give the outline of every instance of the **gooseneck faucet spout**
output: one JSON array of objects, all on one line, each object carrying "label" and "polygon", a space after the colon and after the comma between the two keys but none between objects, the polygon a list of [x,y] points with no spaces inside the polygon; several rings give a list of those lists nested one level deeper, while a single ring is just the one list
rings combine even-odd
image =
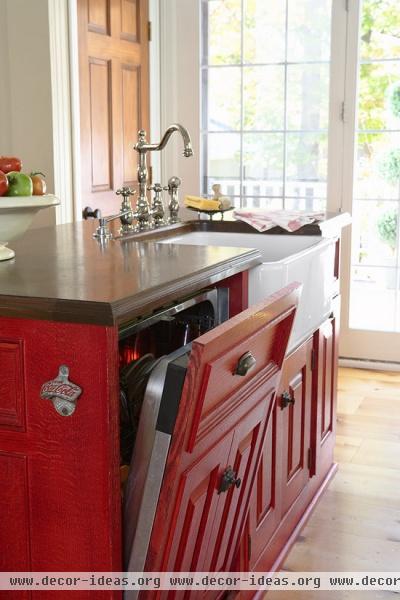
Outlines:
[{"label": "gooseneck faucet spout", "polygon": [[178,131],[181,135],[184,143],[184,151],[183,153],[185,157],[189,157],[193,156],[193,152],[190,135],[185,127],[177,123],[169,126],[165,132],[159,144],[151,144],[146,142],[146,133],[143,129],[139,131],[139,140],[135,147],[136,150],[140,153],[145,153],[149,151],[160,151],[164,149],[173,133]]},{"label": "gooseneck faucet spout", "polygon": [[184,143],[184,148],[183,155],[186,157],[193,157],[193,151],[190,136],[186,128],[177,123],[169,126],[162,137],[161,141],[157,144],[148,143],[146,139],[146,131],[140,130],[138,134],[138,141],[133,148],[139,153],[139,158],[137,171],[139,187],[139,195],[136,207],[138,218],[139,230],[149,229],[151,213],[147,197],[148,173],[146,156],[148,152],[155,151],[160,151],[164,149],[173,133],[178,131],[181,135]]}]

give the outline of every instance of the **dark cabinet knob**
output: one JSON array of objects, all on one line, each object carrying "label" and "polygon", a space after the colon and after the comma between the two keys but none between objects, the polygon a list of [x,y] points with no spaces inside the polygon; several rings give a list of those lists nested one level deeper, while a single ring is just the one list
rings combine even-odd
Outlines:
[{"label": "dark cabinet knob", "polygon": [[256,366],[256,360],[250,351],[248,351],[239,358],[236,368],[234,372],[235,375],[244,376],[251,370]]},{"label": "dark cabinet knob", "polygon": [[237,477],[236,473],[233,471],[232,467],[229,466],[224,472],[222,477],[218,491],[218,494],[225,493],[233,484],[237,488],[239,488],[241,484],[241,479]]},{"label": "dark cabinet knob", "polygon": [[98,209],[94,209],[94,210],[90,207],[88,206],[83,209],[82,214],[84,220],[91,218],[97,219],[101,218],[101,211]]},{"label": "dark cabinet knob", "polygon": [[281,396],[281,400],[280,405],[281,409],[283,409],[289,405],[293,405],[295,404],[295,400],[290,393],[291,392],[284,391]]}]

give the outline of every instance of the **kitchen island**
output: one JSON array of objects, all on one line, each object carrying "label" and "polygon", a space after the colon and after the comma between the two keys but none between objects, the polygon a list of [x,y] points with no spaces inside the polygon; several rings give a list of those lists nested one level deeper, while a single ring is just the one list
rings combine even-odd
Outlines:
[{"label": "kitchen island", "polygon": [[[207,288],[229,289],[229,319],[193,341],[171,429],[167,460],[143,564],[146,570],[263,570],[277,567],[335,468],[333,461],[338,325],[338,298],[334,298],[332,313],[313,334],[287,357],[286,351],[300,291],[294,284],[254,307],[247,308],[247,271],[261,262],[260,253],[255,249],[158,244],[157,239],[189,229],[208,227],[199,221],[99,244],[92,236],[95,224],[88,222],[29,232],[15,244],[16,259],[0,265],[0,373],[2,388],[0,404],[0,507],[3,515],[0,523],[1,571],[123,571],[122,547],[125,534],[121,516],[119,421],[120,407],[119,373],[121,329]],[[121,591],[75,591],[77,598],[120,598]],[[324,229],[334,236],[340,235],[342,216],[331,216]],[[62,412],[68,404],[68,393],[79,393],[72,412]],[[59,383],[67,384],[67,394],[60,406],[56,389]],[[338,279],[339,244],[333,269]],[[61,598],[65,592],[53,591],[47,597]],[[219,228],[225,224],[213,223],[207,226]]]}]

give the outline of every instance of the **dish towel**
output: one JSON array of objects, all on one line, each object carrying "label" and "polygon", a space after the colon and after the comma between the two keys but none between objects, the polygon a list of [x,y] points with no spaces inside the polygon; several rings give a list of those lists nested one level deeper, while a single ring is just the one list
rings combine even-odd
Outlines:
[{"label": "dish towel", "polygon": [[325,213],[316,211],[300,211],[276,210],[272,211],[260,209],[236,209],[233,214],[236,219],[246,222],[260,232],[266,231],[278,225],[289,232],[293,232],[305,225],[321,220],[325,217]]}]

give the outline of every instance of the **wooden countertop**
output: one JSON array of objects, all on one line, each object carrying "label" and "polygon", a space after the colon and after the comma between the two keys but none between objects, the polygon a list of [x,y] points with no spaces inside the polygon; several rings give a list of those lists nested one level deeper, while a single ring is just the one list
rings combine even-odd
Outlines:
[{"label": "wooden countertop", "polygon": [[243,271],[261,262],[258,250],[220,247],[164,245],[153,242],[130,240],[111,240],[104,248],[91,236],[96,224],[92,221],[28,231],[23,238],[10,244],[17,254],[14,260],[0,262],[0,316],[17,317],[108,325],[120,324],[151,311],[155,308],[174,301],[236,273]]},{"label": "wooden countertop", "polygon": [[[110,325],[123,323],[150,312],[154,309],[182,298],[234,274],[248,269],[262,261],[259,251],[254,249],[166,244],[157,244],[158,239],[192,231],[229,231],[239,233],[256,233],[249,225],[236,221],[201,221],[195,220],[144,233],[134,234],[129,238],[111,240],[103,247],[91,237],[97,224],[93,221],[82,222],[28,231],[22,239],[12,242],[11,247],[17,252],[14,260],[0,262],[0,316]],[[339,235],[341,229],[351,221],[348,214],[327,214],[324,221],[304,227],[293,235],[320,235],[329,237]],[[277,227],[260,235],[288,233]]]}]

